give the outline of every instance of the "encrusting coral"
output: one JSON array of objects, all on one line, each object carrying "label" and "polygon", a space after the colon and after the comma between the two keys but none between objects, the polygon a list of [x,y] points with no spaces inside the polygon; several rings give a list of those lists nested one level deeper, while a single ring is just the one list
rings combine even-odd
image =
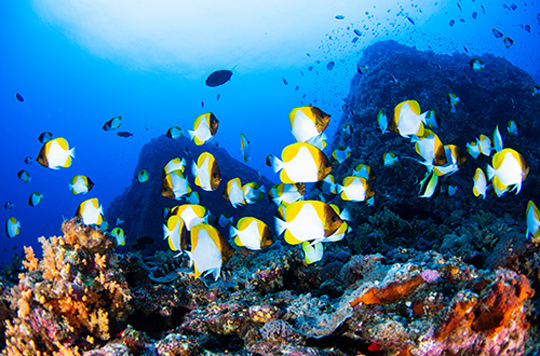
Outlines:
[{"label": "encrusting coral", "polygon": [[64,222],[62,226],[63,236],[39,239],[43,249],[43,258],[39,261],[31,247],[25,248],[26,258],[23,262],[26,272],[19,274],[19,283],[11,289],[11,307],[18,313],[12,321],[6,321],[6,346],[2,355],[79,355],[81,351],[92,349],[110,339],[111,322],[124,319],[128,310],[128,302],[131,298],[130,292],[119,270],[115,267],[115,255],[111,253],[116,242],[99,230],[83,225],[73,219]]}]

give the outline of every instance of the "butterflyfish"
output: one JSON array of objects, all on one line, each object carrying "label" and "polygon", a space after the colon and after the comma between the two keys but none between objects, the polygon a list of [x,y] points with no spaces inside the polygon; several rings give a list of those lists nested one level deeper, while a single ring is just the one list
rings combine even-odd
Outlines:
[{"label": "butterflyfish", "polygon": [[350,176],[343,179],[343,185],[337,185],[337,191],[341,198],[346,201],[360,202],[365,201],[375,195],[374,191],[372,189],[371,184],[366,178]]},{"label": "butterflyfish", "polygon": [[240,178],[235,178],[228,181],[222,195],[225,199],[229,201],[234,208],[245,204],[244,195]]},{"label": "butterflyfish", "polygon": [[33,161],[32,157],[28,156],[24,159],[24,163],[28,165],[32,164],[33,162]]},{"label": "butterflyfish", "polygon": [[221,235],[217,229],[212,226],[205,223],[202,223],[195,226],[191,231],[190,237],[191,243],[191,251],[186,251],[190,259],[190,266],[194,265],[194,275],[196,280],[202,274],[213,274],[215,280],[219,279],[221,268],[230,258],[234,252],[234,250],[225,238]]},{"label": "butterflyfish", "polygon": [[529,238],[529,235],[536,239],[540,237],[540,212],[532,200],[531,199],[528,203],[526,211],[526,217],[527,225],[526,238]]},{"label": "butterflyfish", "polygon": [[498,196],[501,196],[507,192],[510,186],[513,186],[512,190],[515,190],[517,195],[521,191],[522,183],[525,179],[529,171],[529,169],[522,155],[510,148],[506,148],[495,154],[492,159],[492,165],[487,165],[487,175],[489,181],[493,181],[493,185]]},{"label": "butterflyfish", "polygon": [[507,124],[507,129],[508,133],[512,136],[517,136],[519,132],[519,129],[517,124],[514,120],[510,120]]},{"label": "butterflyfish", "polygon": [[452,113],[456,113],[457,111],[457,106],[460,102],[460,98],[455,94],[453,93],[449,93],[447,96],[447,101],[449,104],[451,108],[450,110]]},{"label": "butterflyfish", "polygon": [[439,138],[435,133],[428,129],[424,129],[424,135],[415,139],[415,151],[425,160],[421,163],[428,167],[428,169],[432,169],[436,165],[443,165],[447,163],[446,155],[444,146]]},{"label": "butterflyfish", "polygon": [[61,167],[67,168],[72,165],[72,160],[75,156],[75,148],[70,149],[67,141],[63,138],[56,138],[48,141],[43,145],[38,155],[37,161],[43,166],[53,169],[57,169]]},{"label": "butterflyfish", "polygon": [[292,203],[285,208],[284,216],[284,220],[275,217],[275,224],[278,237],[284,233],[285,241],[292,245],[297,245],[307,241],[324,242],[325,238],[333,235],[339,228],[343,221],[347,216],[345,212],[339,215],[333,207],[321,201],[309,200],[304,201],[299,201]]},{"label": "butterflyfish", "polygon": [[392,152],[387,152],[389,153],[384,153],[382,158],[383,160],[383,164],[386,166],[395,166],[399,160],[399,157],[397,156]]},{"label": "butterflyfish", "polygon": [[352,176],[356,176],[361,177],[370,181],[372,181],[376,179],[376,175],[375,175],[371,166],[364,164],[359,164],[353,169]]},{"label": "butterflyfish", "polygon": [[103,127],[103,130],[107,131],[111,131],[116,129],[120,127],[121,125],[121,116],[116,116],[104,123]]},{"label": "butterflyfish", "polygon": [[189,204],[193,204],[195,205],[200,204],[201,200],[199,193],[195,191],[192,191],[186,195],[187,203]]},{"label": "butterflyfish", "polygon": [[110,234],[115,238],[118,247],[119,246],[124,246],[125,244],[125,238],[123,229],[119,227],[116,227],[112,229]]},{"label": "butterflyfish", "polygon": [[321,181],[316,184],[322,192],[323,193],[333,194],[337,194],[337,184],[336,184],[334,176],[330,174],[327,176]]},{"label": "butterflyfish", "polygon": [[9,201],[7,201],[6,203],[5,201],[4,208],[4,209],[8,210],[13,209],[14,205],[13,202]]},{"label": "butterflyfish", "polygon": [[477,144],[481,153],[484,155],[489,156],[491,155],[492,147],[490,138],[484,135],[480,135],[480,136],[477,140]]},{"label": "butterflyfish", "polygon": [[477,168],[474,175],[473,180],[474,185],[473,188],[473,194],[477,197],[482,196],[483,199],[487,198],[486,197],[487,182],[486,177],[483,170],[481,168]]},{"label": "butterflyfish", "polygon": [[476,141],[474,141],[466,144],[467,151],[475,160],[480,154],[480,147]]},{"label": "butterflyfish", "polygon": [[378,112],[377,117],[377,123],[378,127],[382,134],[384,134],[388,132],[388,118],[383,110],[382,109]]},{"label": "butterflyfish", "polygon": [[33,192],[29,197],[28,204],[33,207],[41,203],[43,199],[43,194],[42,194],[38,192]]},{"label": "butterflyfish", "polygon": [[186,204],[178,206],[172,208],[169,213],[169,217],[173,215],[177,215],[184,221],[186,229],[189,231],[195,226],[201,223],[207,223],[209,218],[209,214],[206,208],[200,205],[192,204]]},{"label": "butterflyfish", "polygon": [[172,159],[165,165],[163,173],[164,176],[176,170],[180,171],[183,175],[186,166],[186,162],[185,158],[179,159],[181,158],[177,157]]},{"label": "butterflyfish", "polygon": [[333,162],[340,164],[342,163],[351,156],[351,152],[352,152],[351,148],[349,146],[345,147],[344,146],[340,146],[334,150],[331,156]]},{"label": "butterflyfish", "polygon": [[24,170],[20,170],[17,174],[17,176],[22,182],[27,183],[31,180],[31,178],[28,172]]},{"label": "butterflyfish", "polygon": [[85,194],[91,190],[93,188],[94,184],[92,180],[86,176],[82,175],[76,175],[71,178],[69,185],[69,189],[73,195],[81,194]]},{"label": "butterflyfish", "polygon": [[348,124],[345,125],[342,129],[343,132],[348,135],[352,135],[354,131],[352,125],[348,123]]},{"label": "butterflyfish", "polygon": [[432,166],[434,171],[437,176],[450,175],[454,173],[458,170],[464,165],[466,161],[466,157],[456,145],[450,144],[444,146],[444,150],[446,159],[446,163],[442,165],[436,166]]},{"label": "butterflyfish", "polygon": [[306,106],[293,109],[289,114],[289,119],[291,124],[293,137],[299,142],[305,142],[310,139],[321,134],[327,127],[331,116],[318,108],[313,106]]},{"label": "butterflyfish", "polygon": [[274,156],[270,156],[272,167],[275,173],[281,170],[280,178],[283,183],[316,182],[322,180],[332,171],[332,167],[325,154],[319,149],[312,145],[305,143],[296,143],[285,147],[282,153],[282,161]]},{"label": "butterflyfish", "polygon": [[5,227],[5,231],[6,235],[10,238],[14,237],[20,233],[21,223],[15,217],[11,217],[6,220]]},{"label": "butterflyfish", "polygon": [[163,234],[168,243],[169,247],[172,251],[180,251],[187,250],[189,243],[187,232],[184,221],[179,217],[181,216],[173,215],[167,219],[165,224],[163,224]]},{"label": "butterflyfish", "polygon": [[195,144],[199,146],[203,144],[210,139],[216,134],[218,128],[219,122],[213,113],[208,112],[197,117],[195,121],[193,126],[193,130],[189,130],[188,132],[191,139],[194,140]]},{"label": "butterflyfish", "polygon": [[413,100],[410,100],[399,103],[395,108],[393,118],[390,129],[404,137],[410,137],[411,135],[420,136],[424,135],[424,124],[426,121],[427,112],[421,113],[420,107],[417,101]]},{"label": "butterflyfish", "polygon": [[432,172],[426,172],[425,176],[420,183],[420,188],[419,197],[424,198],[428,198],[432,197],[437,190],[439,181],[438,177],[433,170]]},{"label": "butterflyfish", "polygon": [[242,188],[244,199],[246,204],[253,204],[264,197],[265,191],[265,190],[264,186],[260,186],[255,182],[247,182]]},{"label": "butterflyfish", "polygon": [[319,242],[313,245],[306,241],[302,243],[301,247],[304,254],[304,259],[308,265],[319,261],[323,259],[324,250],[323,243]]},{"label": "butterflyfish", "polygon": [[194,180],[196,185],[200,187],[206,191],[215,191],[218,187],[221,181],[221,175],[216,161],[213,155],[208,152],[204,152],[198,157],[197,162],[194,161],[192,165],[192,173],[195,178]]},{"label": "butterflyfish", "polygon": [[232,225],[233,221],[233,217],[231,215],[224,213],[222,213],[216,217],[215,222],[219,227],[224,228],[230,225]]},{"label": "butterflyfish", "polygon": [[277,205],[279,206],[284,203],[289,204],[297,201],[303,199],[305,192],[305,184],[293,184],[277,183],[270,189],[269,194],[270,199]]},{"label": "butterflyfish", "polygon": [[271,235],[270,230],[266,224],[260,220],[253,217],[242,217],[237,223],[237,227],[231,226],[230,231],[230,237],[234,239],[235,245],[245,247],[251,250],[260,250],[269,247],[273,242]]},{"label": "butterflyfish", "polygon": [[140,170],[137,175],[137,179],[139,183],[143,183],[149,180],[149,176],[147,170]]},{"label": "butterflyfish", "polygon": [[485,67],[485,65],[482,60],[478,58],[473,58],[469,63],[471,67],[474,71],[483,71]]},{"label": "butterflyfish", "polygon": [[38,136],[38,140],[42,143],[44,144],[46,143],[52,139],[52,133],[48,132],[43,132]]},{"label": "butterflyfish", "polygon": [[430,128],[436,128],[440,126],[440,120],[438,116],[435,111],[436,110],[430,110],[428,111],[427,112],[426,118],[426,122]]},{"label": "butterflyfish", "polygon": [[165,197],[174,199],[179,200],[183,197],[188,194],[192,191],[187,179],[184,176],[180,170],[173,170],[162,179],[161,195]]},{"label": "butterflyfish", "polygon": [[79,218],[81,222],[87,225],[93,225],[91,224],[101,225],[103,221],[103,208],[99,203],[97,198],[92,198],[82,202],[78,207],[76,211],[75,216]]},{"label": "butterflyfish", "polygon": [[241,151],[245,162],[247,163],[249,158],[250,158],[250,143],[249,141],[243,133],[240,134],[241,142]]},{"label": "butterflyfish", "polygon": [[176,139],[183,136],[183,131],[180,127],[176,126],[171,126],[167,131],[165,136],[171,139]]},{"label": "butterflyfish", "polygon": [[497,152],[501,151],[503,148],[503,141],[498,125],[497,125],[494,131],[493,136],[493,140],[494,150]]}]

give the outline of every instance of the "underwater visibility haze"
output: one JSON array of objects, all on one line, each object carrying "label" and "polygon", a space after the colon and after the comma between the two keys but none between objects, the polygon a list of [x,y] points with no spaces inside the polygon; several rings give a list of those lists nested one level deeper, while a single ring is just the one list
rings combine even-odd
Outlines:
[{"label": "underwater visibility haze", "polygon": [[[42,353],[46,354],[191,355],[204,354],[273,355],[446,355],[539,355],[539,304],[540,187],[538,179],[540,151],[540,3],[536,1],[270,1],[114,1],[20,0],[0,4],[0,68],[1,148],[0,221],[6,226],[0,250],[3,271],[0,302],[4,355]],[[52,320],[43,334],[36,330],[20,335],[45,320]]]}]

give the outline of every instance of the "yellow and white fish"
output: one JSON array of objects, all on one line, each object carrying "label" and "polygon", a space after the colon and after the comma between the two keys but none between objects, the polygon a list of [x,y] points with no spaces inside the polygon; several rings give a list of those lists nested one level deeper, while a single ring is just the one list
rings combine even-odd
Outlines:
[{"label": "yellow and white fish", "polygon": [[317,182],[324,179],[333,169],[325,154],[319,149],[312,145],[305,143],[296,143],[285,147],[282,153],[282,161],[274,156],[270,157],[272,167],[275,173],[281,170],[280,178],[283,183],[296,183],[301,182],[308,183]]},{"label": "yellow and white fish", "polygon": [[353,169],[352,176],[356,176],[361,177],[370,181],[372,181],[376,179],[376,177],[371,166],[364,164],[359,164]]},{"label": "yellow and white fish", "polygon": [[137,175],[137,179],[139,183],[143,183],[149,180],[149,176],[147,170],[146,170],[142,169],[144,170],[139,171]]},{"label": "yellow and white fish", "polygon": [[433,166],[440,166],[446,164],[447,160],[444,146],[439,138],[435,133],[428,129],[425,129],[423,137],[414,138],[415,144],[415,151],[425,160],[421,163],[427,166],[429,170],[433,169]]},{"label": "yellow and white fish", "polygon": [[466,157],[462,153],[460,149],[455,145],[450,144],[444,146],[444,150],[446,159],[446,163],[442,165],[433,167],[434,172],[437,176],[450,175],[454,173],[458,170],[464,165],[466,161]]},{"label": "yellow and white fish", "polygon": [[307,242],[303,242],[301,246],[304,254],[304,259],[308,265],[319,261],[322,260],[324,252],[324,248],[322,243],[321,242],[315,243],[317,244],[312,244],[306,241]]},{"label": "yellow and white fish", "polygon": [[378,127],[382,134],[384,134],[388,132],[388,118],[384,111],[382,109],[378,112],[377,117],[377,123]]},{"label": "yellow and white fish", "polygon": [[228,181],[222,195],[225,199],[229,201],[234,208],[245,204],[244,195],[240,178],[235,178]]},{"label": "yellow and white fish", "polygon": [[432,128],[438,128],[436,127],[440,126],[440,120],[435,111],[434,110],[430,110],[428,112],[427,110],[426,120],[427,125]]},{"label": "yellow and white fish", "polygon": [[277,205],[279,206],[282,204],[289,204],[295,202],[304,198],[305,190],[305,184],[293,184],[279,183],[274,185],[269,192],[270,199]]},{"label": "yellow and white fish", "polygon": [[265,191],[265,190],[264,186],[260,186],[255,182],[247,182],[242,188],[244,199],[246,204],[253,204],[264,197]]},{"label": "yellow and white fish", "polygon": [[260,220],[253,217],[244,217],[237,222],[237,227],[231,226],[230,231],[230,237],[233,238],[236,245],[245,247],[251,250],[260,250],[269,247],[273,242],[271,235],[270,230],[266,224]]},{"label": "yellow and white fish", "polygon": [[14,237],[20,233],[21,223],[15,217],[11,217],[6,220],[5,227],[5,231],[6,235],[10,238]]},{"label": "yellow and white fish", "polygon": [[63,138],[56,138],[48,141],[43,145],[38,155],[37,161],[43,166],[53,169],[57,169],[61,167],[67,168],[72,165],[72,160],[75,156],[75,148],[70,149],[67,141]]},{"label": "yellow and white fish", "polygon": [[317,185],[322,192],[323,193],[333,194],[337,194],[337,184],[335,183],[335,179],[333,175],[329,174],[325,179],[317,183]]},{"label": "yellow and white fish", "polygon": [[460,102],[460,98],[455,94],[453,93],[449,93],[447,97],[447,100],[449,104],[451,107],[450,111],[453,113],[456,113],[457,111],[457,106]]},{"label": "yellow and white fish", "polygon": [[519,132],[519,129],[517,124],[514,120],[510,120],[509,122],[508,120],[507,129],[508,133],[512,136],[517,136]]},{"label": "yellow and white fish", "polygon": [[99,203],[97,198],[92,198],[82,202],[78,207],[75,214],[81,221],[83,223],[87,225],[93,225],[91,224],[101,225],[104,221],[102,216],[103,214],[103,208]]},{"label": "yellow and white fish", "polygon": [[491,155],[492,147],[491,141],[490,138],[484,135],[480,135],[480,136],[477,140],[477,144],[479,148],[480,153],[484,155],[489,156]]},{"label": "yellow and white fish", "polygon": [[346,135],[352,135],[354,131],[352,125],[349,123],[343,126],[342,130]]},{"label": "yellow and white fish", "polygon": [[525,179],[529,171],[529,169],[521,154],[512,149],[506,148],[495,154],[492,159],[492,165],[487,165],[487,172],[488,180],[493,182],[494,189],[499,197],[506,193],[509,190],[510,186],[513,186],[512,190],[515,190],[517,195],[521,191],[522,183]]},{"label": "yellow and white fish", "polygon": [[209,112],[201,115],[196,119],[194,123],[193,130],[189,130],[188,132],[191,139],[194,140],[195,144],[199,146],[203,144],[210,139],[215,136],[218,128],[219,122],[213,113]]},{"label": "yellow and white fish", "polygon": [[344,219],[348,219],[348,212],[345,211],[338,215],[337,208],[320,201],[308,200],[304,201],[297,201],[285,207],[284,220],[275,217],[275,224],[278,237],[284,232],[285,241],[292,245],[300,244],[306,241],[325,242],[325,238],[332,236],[340,227]]},{"label": "yellow and white fish", "polygon": [[438,184],[439,182],[438,177],[433,171],[429,172],[425,172],[427,173],[420,183],[420,188],[419,197],[424,198],[429,198],[433,196],[435,192],[437,192]]},{"label": "yellow and white fish", "polygon": [[474,185],[473,188],[473,194],[477,197],[482,196],[483,199],[487,198],[486,197],[487,182],[486,177],[483,170],[481,168],[477,168],[474,175],[473,180]]},{"label": "yellow and white fish", "polygon": [[186,195],[187,203],[189,204],[193,204],[195,205],[200,204],[201,200],[199,193],[195,191],[192,191]]},{"label": "yellow and white fish", "polygon": [[20,170],[17,174],[17,177],[22,181],[25,183],[28,183],[31,179],[31,178],[28,172],[24,170]]},{"label": "yellow and white fish", "polygon": [[399,157],[397,156],[392,152],[387,152],[389,153],[384,153],[382,159],[383,157],[383,164],[386,166],[395,166],[399,160]]},{"label": "yellow and white fish", "polygon": [[337,185],[337,191],[340,195],[342,200],[348,201],[359,202],[366,201],[376,194],[372,189],[370,182],[366,178],[350,176],[343,179],[343,185]]},{"label": "yellow and white fish", "polygon": [[187,232],[184,221],[177,215],[173,215],[168,218],[163,226],[163,231],[164,239],[167,239],[169,247],[173,251],[182,251],[187,249],[189,243],[188,239]]},{"label": "yellow and white fish", "polygon": [[215,191],[218,187],[221,181],[221,175],[216,161],[213,155],[208,152],[204,152],[198,157],[197,162],[194,161],[192,165],[192,173],[195,178],[195,184],[201,188],[206,191]]},{"label": "yellow and white fish", "polygon": [[413,100],[410,100],[399,103],[395,108],[392,122],[390,126],[390,129],[404,137],[409,137],[413,135],[418,136],[423,136],[424,132],[424,124],[426,121],[427,112],[421,113],[420,107],[417,101]]},{"label": "yellow and white fish", "polygon": [[349,146],[345,147],[344,146],[340,146],[334,150],[331,156],[333,162],[340,164],[342,163],[351,156],[351,152],[352,152],[351,148]]},{"label": "yellow and white fish", "polygon": [[163,176],[165,176],[172,172],[176,170],[180,171],[183,175],[186,166],[186,162],[185,158],[179,159],[181,158],[177,157],[172,159],[165,165],[163,172]]},{"label": "yellow and white fish", "polygon": [[29,205],[31,206],[35,206],[39,204],[40,204],[43,199],[43,194],[42,194],[38,192],[33,192],[30,196],[28,202]]},{"label": "yellow and white fish", "polygon": [[161,195],[168,198],[179,200],[183,197],[191,193],[192,191],[187,179],[184,176],[180,170],[173,170],[162,179]]},{"label": "yellow and white fish", "polygon": [[209,218],[209,213],[205,207],[200,205],[190,204],[183,204],[185,205],[176,206],[171,209],[168,215],[170,216],[175,215],[179,216],[184,222],[186,228],[189,232],[195,226],[201,223],[207,223]]},{"label": "yellow and white fish", "polygon": [[474,71],[483,71],[485,67],[485,65],[481,59],[477,58],[473,58],[469,63],[471,67]]},{"label": "yellow and white fish", "polygon": [[493,136],[493,140],[494,150],[497,152],[501,151],[503,148],[503,141],[498,125],[497,125],[494,131]]},{"label": "yellow and white fish", "polygon": [[116,240],[117,246],[124,246],[125,244],[125,238],[123,229],[119,227],[116,227],[112,229],[111,234]]},{"label": "yellow and white fish", "polygon": [[82,175],[76,175],[71,178],[69,185],[70,192],[71,191],[73,195],[81,194],[85,194],[93,188],[94,184],[92,180],[86,176]]},{"label": "yellow and white fish", "polygon": [[183,131],[180,127],[176,126],[172,126],[167,130],[166,137],[170,138],[171,139],[175,139],[183,136]]},{"label": "yellow and white fish", "polygon": [[247,163],[250,157],[250,142],[243,133],[240,134],[241,142],[241,151],[245,162]]},{"label": "yellow and white fish", "polygon": [[474,141],[466,144],[468,154],[469,153],[475,160],[480,154],[480,147],[476,141]]},{"label": "yellow and white fish", "polygon": [[526,211],[526,217],[527,225],[526,238],[529,238],[529,235],[536,239],[540,237],[540,212],[531,199],[528,203]]},{"label": "yellow and white fish", "polygon": [[190,234],[191,246],[191,251],[186,251],[190,259],[190,265],[194,266],[195,280],[203,273],[207,275],[212,273],[216,281],[220,275],[221,267],[227,262],[234,252],[227,240],[221,235],[217,229],[210,225],[205,223],[201,223],[193,227]]},{"label": "yellow and white fish", "polygon": [[299,142],[305,142],[321,134],[327,127],[331,116],[318,108],[313,106],[305,106],[293,109],[289,114],[289,119],[291,124],[293,137]]}]

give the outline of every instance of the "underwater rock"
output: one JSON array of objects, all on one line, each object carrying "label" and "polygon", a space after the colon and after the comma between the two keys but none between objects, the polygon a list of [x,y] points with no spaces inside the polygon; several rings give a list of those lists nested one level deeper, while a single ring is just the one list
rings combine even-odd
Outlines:
[{"label": "underwater rock", "polygon": [[[264,198],[254,204],[241,206],[235,209],[221,196],[228,180],[239,177],[242,183],[256,182],[260,185],[264,185],[267,192],[274,183],[264,177],[260,178],[256,170],[230,156],[225,149],[217,147],[214,143],[209,142],[202,146],[197,146],[186,137],[170,139],[163,135],[151,141],[142,148],[131,185],[119,196],[112,201],[105,214],[109,222],[113,222],[118,217],[124,220],[123,227],[126,237],[126,246],[132,246],[136,240],[142,237],[150,237],[157,243],[145,246],[143,252],[147,254],[157,250],[168,249],[167,242],[163,240],[163,210],[187,203],[185,199],[179,201],[161,196],[163,167],[174,157],[184,157],[187,161],[185,173],[192,189],[200,195],[201,204],[210,210],[214,219],[221,213],[226,213],[235,218],[235,221],[245,216],[253,216],[263,221],[269,226],[273,226],[272,217],[276,209]],[[214,156],[219,167],[222,181],[216,191],[204,191],[194,184],[191,169],[192,161],[197,159],[202,152],[209,152]],[[149,180],[143,184],[138,183],[135,174],[143,169],[148,171]],[[229,236],[228,229],[218,228],[225,236]]]}]

